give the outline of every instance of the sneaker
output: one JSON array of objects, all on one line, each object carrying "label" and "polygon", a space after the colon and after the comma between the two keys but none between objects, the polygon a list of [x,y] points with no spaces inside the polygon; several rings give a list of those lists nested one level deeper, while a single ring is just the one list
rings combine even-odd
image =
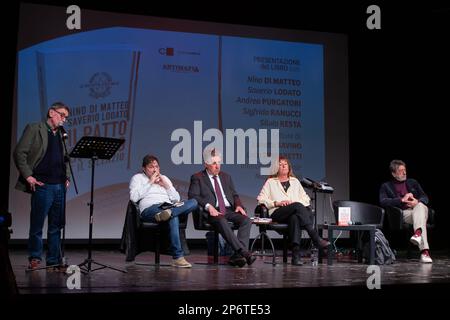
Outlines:
[{"label": "sneaker", "polygon": [[171,218],[172,214],[170,209],[168,209],[157,213],[154,218],[158,222],[163,222],[169,220]]},{"label": "sneaker", "polygon": [[31,259],[28,266],[28,270],[34,270],[40,268],[40,266],[41,260],[37,259],[33,259],[35,258]]},{"label": "sneaker", "polygon": [[410,238],[410,242],[415,245],[418,246],[420,246],[422,242],[422,237],[419,235],[415,234]]},{"label": "sneaker", "polygon": [[180,268],[191,268],[192,266],[184,257],[180,257],[180,258],[172,260],[172,266]]},{"label": "sneaker", "polygon": [[432,263],[432,260],[428,252],[426,252],[426,251],[422,253],[420,257],[420,262],[423,263]]}]

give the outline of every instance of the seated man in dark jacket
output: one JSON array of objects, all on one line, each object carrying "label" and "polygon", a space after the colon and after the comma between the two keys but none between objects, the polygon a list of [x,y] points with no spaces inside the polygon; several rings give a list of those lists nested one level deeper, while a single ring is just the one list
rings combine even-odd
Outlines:
[{"label": "seated man in dark jacket", "polygon": [[[219,153],[214,150],[206,150],[204,156],[205,170],[192,175],[188,193],[189,199],[196,199],[198,203],[203,209],[208,216],[208,220],[219,232],[222,236],[231,246],[236,253],[230,259],[229,264],[242,267],[246,264],[250,265],[257,259],[248,250],[251,222],[242,206],[240,198],[236,191],[232,180],[230,176],[220,170],[221,166],[221,157]],[[227,221],[232,221],[234,224],[239,226],[237,238]]]},{"label": "seated man in dark jacket", "polygon": [[426,226],[428,217],[428,198],[418,182],[413,179],[407,179],[406,172],[406,166],[404,162],[400,160],[393,160],[390,164],[390,170],[393,177],[391,181],[386,182],[381,186],[379,196],[381,207],[392,206],[402,209],[403,217],[405,222],[413,225],[414,233],[410,239],[411,243],[417,245],[421,251],[421,256],[420,261],[424,263],[433,263],[429,251]]}]

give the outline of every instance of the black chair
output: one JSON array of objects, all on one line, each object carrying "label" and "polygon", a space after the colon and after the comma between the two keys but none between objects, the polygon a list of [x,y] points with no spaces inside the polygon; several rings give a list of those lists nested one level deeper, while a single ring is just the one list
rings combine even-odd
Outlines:
[{"label": "black chair", "polygon": [[[120,247],[121,251],[126,254],[126,262],[134,261],[136,256],[140,253],[146,251],[155,251],[155,259],[154,266],[161,266],[160,261],[160,254],[171,254],[169,247],[170,246],[169,231],[169,226],[167,222],[161,223],[144,222],[140,219],[140,215],[138,206],[130,200],[127,205],[126,216],[122,236]],[[179,219],[180,236],[183,249],[185,255],[189,255],[189,250],[186,239],[185,234],[188,216],[183,214]]]},{"label": "black chair", "polygon": [[[272,264],[275,265],[275,261],[276,253],[274,245],[271,239],[267,233],[267,231],[272,230],[283,236],[283,263],[287,263],[288,257],[288,224],[282,223],[278,223],[274,222],[269,224],[258,224],[259,230],[260,231],[257,237],[253,241],[251,246],[251,250],[253,250],[253,247],[257,239],[261,239],[261,253],[255,253],[258,255],[266,256],[265,249],[265,239],[267,239],[271,246],[273,259]],[[255,209],[255,216],[259,216],[261,218],[269,218],[268,210],[266,206],[260,203]]]},{"label": "black chair", "polygon": [[381,229],[383,228],[385,213],[384,209],[376,205],[360,202],[345,200],[338,200],[333,202],[333,209],[336,221],[338,221],[338,207],[351,207],[351,220],[353,224],[371,224],[376,225],[376,228]]},{"label": "black chair", "polygon": [[[376,205],[360,202],[345,200],[338,200],[333,202],[333,210],[335,217],[336,221],[339,221],[338,216],[338,207],[350,207],[351,217],[351,221],[353,225],[374,225],[378,229],[383,229],[384,219],[385,215],[385,211],[383,208]],[[363,232],[359,231],[356,231],[357,241],[357,253],[358,261],[362,263],[363,240],[362,238]]]},{"label": "black chair", "polygon": [[[194,227],[196,230],[213,231],[214,233],[213,256],[213,264],[215,265],[219,264],[219,233],[208,221],[209,213],[204,210],[200,205],[192,212],[193,216]],[[239,229],[234,223],[228,222],[233,231]]]},{"label": "black chair", "polygon": [[[384,207],[387,217],[386,230],[387,228],[392,236],[399,233],[407,239],[408,246],[407,247],[407,258],[411,258],[413,250],[415,246],[409,242],[409,239],[414,232],[412,224],[409,224],[404,221],[402,209],[392,206]],[[435,228],[436,222],[436,213],[432,208],[428,208],[427,231]]]}]

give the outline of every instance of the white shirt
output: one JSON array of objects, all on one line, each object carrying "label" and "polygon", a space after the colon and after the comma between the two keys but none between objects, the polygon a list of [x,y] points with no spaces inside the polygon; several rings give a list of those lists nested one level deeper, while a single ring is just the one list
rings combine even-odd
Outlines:
[{"label": "white shirt", "polygon": [[[217,175],[217,179],[222,196],[226,207],[230,207],[231,205],[229,201],[227,199],[224,193],[221,183],[220,177],[221,176]],[[206,171],[213,187],[214,191],[215,191],[215,184],[214,175],[211,174],[207,171]],[[217,208],[219,206],[216,192],[215,192],[216,196],[216,200],[215,207]],[[205,208],[207,211],[210,204],[209,203],[205,205]]]},{"label": "white shirt", "polygon": [[180,201],[180,196],[174,187],[170,179],[163,175],[160,176],[163,177],[169,182],[170,187],[167,189],[156,183],[151,184],[149,179],[146,174],[142,172],[134,175],[131,180],[129,186],[130,196],[130,200],[134,202],[139,204],[140,213],[147,208],[155,204],[159,204],[165,202],[175,202]]}]

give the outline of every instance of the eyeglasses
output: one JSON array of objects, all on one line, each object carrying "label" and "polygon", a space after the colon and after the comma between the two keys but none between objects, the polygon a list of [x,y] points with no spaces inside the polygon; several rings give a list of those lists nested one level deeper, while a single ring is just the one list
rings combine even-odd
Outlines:
[{"label": "eyeglasses", "polygon": [[68,119],[69,116],[62,112],[56,111],[58,110],[53,109],[58,115],[59,113],[59,116],[63,119]]}]

